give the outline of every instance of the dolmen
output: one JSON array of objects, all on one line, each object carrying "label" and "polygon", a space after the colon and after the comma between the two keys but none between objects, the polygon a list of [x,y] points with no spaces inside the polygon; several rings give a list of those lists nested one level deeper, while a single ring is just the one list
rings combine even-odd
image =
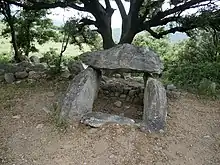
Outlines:
[{"label": "dolmen", "polygon": [[163,70],[163,66],[162,62],[157,54],[148,48],[144,47],[139,47],[129,44],[121,44],[109,49],[92,52],[87,52],[80,55],[79,57],[82,62],[88,66],[87,68],[74,77],[69,86],[63,99],[61,104],[61,108],[60,119],[70,121],[78,121],[90,123],[95,120],[96,124],[93,125],[98,126],[102,124],[97,124],[97,121],[101,121],[103,124],[105,120],[110,123],[112,118],[115,123],[117,123],[116,119],[119,119],[119,123],[131,125],[136,123],[131,119],[114,115],[114,118],[109,114],[104,114],[100,113],[92,112],[93,108],[93,103],[97,97],[102,76],[101,71],[106,70],[129,73],[133,72],[137,73],[144,73],[144,77],[145,87],[143,103],[144,103],[143,114],[142,122],[139,125],[142,131],[151,132],[159,132],[165,129],[166,124],[167,108],[167,102],[166,91],[162,83],[157,79],[161,74]]}]

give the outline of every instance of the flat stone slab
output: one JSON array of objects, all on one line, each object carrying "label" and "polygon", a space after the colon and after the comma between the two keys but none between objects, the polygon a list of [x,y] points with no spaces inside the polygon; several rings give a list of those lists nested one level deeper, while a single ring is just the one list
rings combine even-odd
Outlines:
[{"label": "flat stone slab", "polygon": [[84,53],[78,57],[82,60],[83,64],[84,63],[95,68],[105,70],[116,70],[119,72],[146,72],[154,74],[155,73],[160,75],[163,69],[163,65],[162,62],[157,54],[151,50],[145,47],[139,47],[129,44],[121,44],[112,48],[105,50]]},{"label": "flat stone slab", "polygon": [[116,115],[112,115],[107,113],[97,112],[90,112],[92,113],[88,113],[83,116],[81,120],[81,124],[82,123],[86,125],[90,125],[89,126],[97,128],[102,126],[108,123],[116,123],[122,125],[134,125],[135,123],[136,122],[132,119],[125,117]]}]

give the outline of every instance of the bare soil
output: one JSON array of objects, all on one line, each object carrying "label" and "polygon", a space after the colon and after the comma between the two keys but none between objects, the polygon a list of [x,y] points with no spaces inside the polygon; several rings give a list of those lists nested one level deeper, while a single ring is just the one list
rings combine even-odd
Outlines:
[{"label": "bare soil", "polygon": [[[148,133],[148,134],[140,132],[137,128],[121,126],[113,124],[97,129],[82,126],[76,123],[71,124],[65,131],[61,131],[62,127],[57,127],[51,116],[47,111],[51,109],[52,104],[58,100],[58,99],[65,90],[67,86],[67,82],[57,81],[47,81],[31,84],[25,83],[10,85],[0,84],[0,164],[5,165],[97,165],[220,165],[220,100],[200,99],[194,95],[187,93],[178,100],[169,100],[169,116],[167,120],[167,129],[165,133],[160,134]],[[126,115],[131,117],[138,118],[138,113],[134,114],[128,110]],[[109,100],[104,99],[97,102],[97,107],[105,106],[103,102]],[[111,110],[120,114],[120,112],[112,106]],[[126,102],[123,107],[133,106]],[[110,102],[107,107],[114,104]]]}]

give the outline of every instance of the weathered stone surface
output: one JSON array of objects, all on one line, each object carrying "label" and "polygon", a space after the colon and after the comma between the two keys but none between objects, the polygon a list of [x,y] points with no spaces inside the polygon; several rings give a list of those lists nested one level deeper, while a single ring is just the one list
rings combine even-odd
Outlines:
[{"label": "weathered stone surface", "polygon": [[30,67],[29,67],[31,71],[41,72],[46,71],[47,67],[47,64],[45,63],[38,63],[34,65]]},{"label": "weathered stone surface", "polygon": [[114,106],[118,108],[122,107],[122,102],[120,101],[116,101],[115,103],[114,101]]},{"label": "weathered stone surface", "polygon": [[44,72],[40,72],[30,71],[28,77],[30,79],[38,80],[39,79],[45,77],[45,73]]},{"label": "weathered stone surface", "polygon": [[175,85],[173,84],[168,84],[166,87],[167,90],[173,91],[177,89]]},{"label": "weathered stone surface", "polygon": [[40,63],[40,61],[39,57],[35,56],[31,56],[30,59],[31,62],[35,64]]},{"label": "weathered stone surface", "polygon": [[18,71],[22,71],[25,69],[21,67],[16,65],[10,64],[4,64],[0,63],[0,69],[5,71],[3,72],[6,73],[14,73]]},{"label": "weathered stone surface", "polygon": [[133,45],[129,44],[121,44],[112,48],[105,50],[93,52],[88,52],[81,55],[79,57],[82,61],[84,63],[95,68],[104,69],[116,70],[120,72],[147,72],[151,73],[162,74],[161,73],[163,69],[163,65],[158,55],[152,51],[147,48],[141,47],[137,47]]},{"label": "weathered stone surface", "polygon": [[23,79],[27,77],[28,77],[28,73],[25,71],[20,71],[22,72],[17,72],[15,73],[15,77],[18,79]]},{"label": "weathered stone surface", "polygon": [[76,120],[80,119],[83,115],[87,113],[92,112],[93,104],[93,103],[96,98],[97,97],[101,74],[89,66],[88,68],[80,73],[76,76],[74,78],[68,88],[65,96],[62,102],[61,107],[61,113],[60,115],[61,119],[69,119]]},{"label": "weathered stone surface", "polygon": [[103,126],[104,124],[111,123],[115,123],[123,125],[134,125],[135,123],[136,122],[132,119],[125,117],[116,115],[112,115],[107,113],[97,112],[93,112],[89,113],[83,116],[81,120],[81,123],[97,128]]},{"label": "weathered stone surface", "polygon": [[12,73],[5,73],[4,78],[7,83],[13,83],[15,80],[14,74]]},{"label": "weathered stone surface", "polygon": [[71,73],[76,75],[80,73],[80,72],[84,70],[84,66],[83,66],[82,62],[77,60],[78,61],[70,61],[67,65],[68,69],[70,72]]},{"label": "weathered stone surface", "polygon": [[71,75],[70,72],[67,70],[61,73],[61,77],[64,78],[68,79],[72,77],[72,73]]},{"label": "weathered stone surface", "polygon": [[155,79],[151,78],[149,78],[146,85],[144,95],[144,112],[143,117],[144,129],[148,131],[158,131],[165,128],[167,112],[167,102],[166,91],[162,83]]},{"label": "weathered stone surface", "polygon": [[34,65],[27,61],[23,61],[21,62],[16,64],[16,66],[23,69],[23,70],[18,70],[16,71],[21,71],[25,70],[25,68],[28,68],[33,66]]}]

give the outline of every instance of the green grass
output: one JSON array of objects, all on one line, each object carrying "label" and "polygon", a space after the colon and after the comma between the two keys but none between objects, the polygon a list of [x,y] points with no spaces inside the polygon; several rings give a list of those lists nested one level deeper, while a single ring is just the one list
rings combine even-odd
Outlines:
[{"label": "green grass", "polygon": [[[39,49],[39,52],[34,53],[30,53],[30,57],[31,55],[35,55],[41,57],[45,52],[49,51],[50,48],[54,48],[58,50],[57,51],[59,54],[61,47],[62,43],[48,42],[47,43],[42,45],[36,44],[37,49]],[[6,39],[0,36],[0,54],[6,54],[11,55],[11,47],[10,40],[8,39]],[[68,45],[68,46],[65,52],[64,53],[64,57],[73,57],[78,55],[82,53],[82,51],[77,47],[79,46],[72,45]],[[88,51],[90,47],[86,46],[84,47],[84,51]]]}]

